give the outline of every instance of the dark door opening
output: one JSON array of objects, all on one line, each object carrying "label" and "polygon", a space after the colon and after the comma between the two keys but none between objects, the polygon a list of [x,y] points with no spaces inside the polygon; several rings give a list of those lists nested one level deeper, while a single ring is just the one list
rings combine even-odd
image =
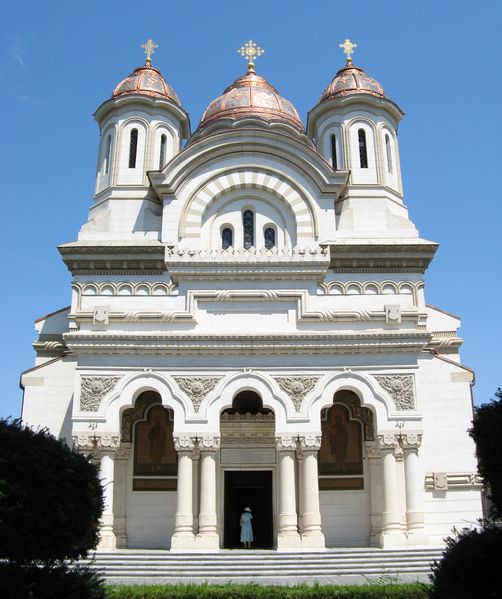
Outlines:
[{"label": "dark door opening", "polygon": [[245,507],[251,507],[253,518],[252,523],[254,540],[251,548],[260,549],[269,549],[273,547],[273,519],[272,496],[272,471],[225,471],[224,517],[224,548],[242,548],[244,544],[240,543],[240,518],[242,511]]}]

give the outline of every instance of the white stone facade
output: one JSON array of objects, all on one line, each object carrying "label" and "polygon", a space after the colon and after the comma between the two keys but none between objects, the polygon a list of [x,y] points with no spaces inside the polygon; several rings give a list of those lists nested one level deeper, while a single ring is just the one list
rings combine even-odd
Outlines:
[{"label": "white stone facade", "polygon": [[[262,545],[282,549],[319,549],[337,546],[409,546],[440,543],[452,528],[481,517],[480,489],[473,444],[466,431],[472,418],[472,372],[460,364],[459,318],[426,304],[423,275],[438,245],[420,238],[403,201],[397,134],[401,110],[387,98],[359,92],[323,100],[310,112],[306,131],[300,131],[277,118],[267,121],[250,113],[246,118],[217,121],[190,136],[187,114],[173,101],[140,93],[111,98],[96,111],[101,134],[94,205],[77,241],[59,248],[72,276],[71,306],[37,321],[36,366],[22,374],[24,390],[23,421],[44,427],[99,460],[105,495],[101,548],[132,547],[204,550],[233,546],[232,495],[247,492],[258,504],[255,523],[267,511],[270,536]],[[137,474],[139,425],[154,427],[147,414],[156,405],[166,406],[177,462],[174,475]],[[322,474],[323,420],[333,404],[344,406],[348,425],[360,431],[361,472],[344,474],[345,460],[335,456],[331,474]],[[230,413],[236,397],[252,392],[261,398],[264,411]],[[129,167],[131,128],[138,130],[134,168]],[[253,217],[252,246],[246,247],[245,210]],[[364,130],[366,166],[361,167],[359,130]],[[223,230],[232,230],[231,247],[222,248]],[[325,433],[324,443],[336,453],[340,445]],[[273,229],[274,245],[266,249],[267,229]],[[150,403],[137,402],[147,392]]]}]

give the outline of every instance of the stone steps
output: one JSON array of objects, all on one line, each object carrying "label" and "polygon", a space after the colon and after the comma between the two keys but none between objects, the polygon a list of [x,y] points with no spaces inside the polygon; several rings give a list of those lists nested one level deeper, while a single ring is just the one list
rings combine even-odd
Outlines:
[{"label": "stone steps", "polygon": [[316,552],[287,552],[248,550],[225,550],[203,553],[188,552],[178,553],[162,550],[140,550],[132,549],[109,552],[99,551],[94,554],[94,561],[87,561],[93,569],[100,571],[109,583],[139,584],[209,583],[222,584],[227,582],[292,585],[302,583],[315,584],[359,584],[377,580],[382,577],[404,582],[415,581],[427,582],[431,563],[442,556],[442,548],[422,548],[385,550],[376,548],[352,549],[332,549]]}]

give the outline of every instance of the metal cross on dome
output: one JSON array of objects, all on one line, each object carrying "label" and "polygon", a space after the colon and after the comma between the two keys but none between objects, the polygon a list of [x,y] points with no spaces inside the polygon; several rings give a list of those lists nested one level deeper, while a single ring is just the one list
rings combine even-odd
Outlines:
[{"label": "metal cross on dome", "polygon": [[339,47],[342,48],[347,57],[347,63],[351,63],[352,59],[351,55],[353,54],[354,48],[357,48],[357,44],[353,43],[349,38],[346,38],[343,43],[339,44]]},{"label": "metal cross on dome", "polygon": [[237,50],[248,62],[248,67],[253,68],[255,59],[260,57],[264,52],[264,50],[256,44],[253,40],[249,40],[247,43]]},{"label": "metal cross on dome", "polygon": [[154,53],[155,49],[159,47],[158,45],[154,43],[152,39],[148,39],[146,43],[142,44],[141,47],[143,48],[147,58],[146,59],[147,64],[151,64],[151,55]]}]

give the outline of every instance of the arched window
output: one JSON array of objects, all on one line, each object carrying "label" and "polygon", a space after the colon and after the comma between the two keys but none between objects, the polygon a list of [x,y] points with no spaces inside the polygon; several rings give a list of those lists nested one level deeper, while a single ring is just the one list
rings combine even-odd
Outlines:
[{"label": "arched window", "polygon": [[137,149],[138,139],[138,129],[132,129],[130,135],[129,161],[129,168],[135,168],[136,166]]},{"label": "arched window", "polygon": [[233,232],[231,228],[227,227],[222,230],[221,234],[222,244],[222,249],[225,250],[232,246],[233,246]]},{"label": "arched window", "polygon": [[337,155],[337,142],[336,135],[332,133],[331,138],[331,150],[332,166],[333,170],[337,170],[338,166]]},{"label": "arched window", "polygon": [[360,158],[360,168],[368,168],[368,159],[367,148],[366,135],[365,130],[361,128],[358,131],[359,156]]},{"label": "arched window", "polygon": [[159,165],[159,169],[162,169],[165,164],[166,146],[167,138],[168,137],[164,134],[161,135],[160,144]]},{"label": "arched window", "polygon": [[254,214],[252,210],[245,210],[243,213],[243,236],[244,248],[247,249],[255,245],[254,240]]},{"label": "arched window", "polygon": [[390,138],[388,134],[386,134],[385,137],[386,154],[387,160],[387,165],[388,171],[391,175],[393,171],[392,159],[391,144]]},{"label": "arched window", "polygon": [[276,232],[274,228],[272,227],[267,227],[264,231],[264,240],[265,248],[268,250],[272,249],[276,244]]},{"label": "arched window", "polygon": [[111,135],[108,135],[106,143],[106,147],[104,163],[104,174],[107,174],[109,169],[109,164],[111,148]]}]

